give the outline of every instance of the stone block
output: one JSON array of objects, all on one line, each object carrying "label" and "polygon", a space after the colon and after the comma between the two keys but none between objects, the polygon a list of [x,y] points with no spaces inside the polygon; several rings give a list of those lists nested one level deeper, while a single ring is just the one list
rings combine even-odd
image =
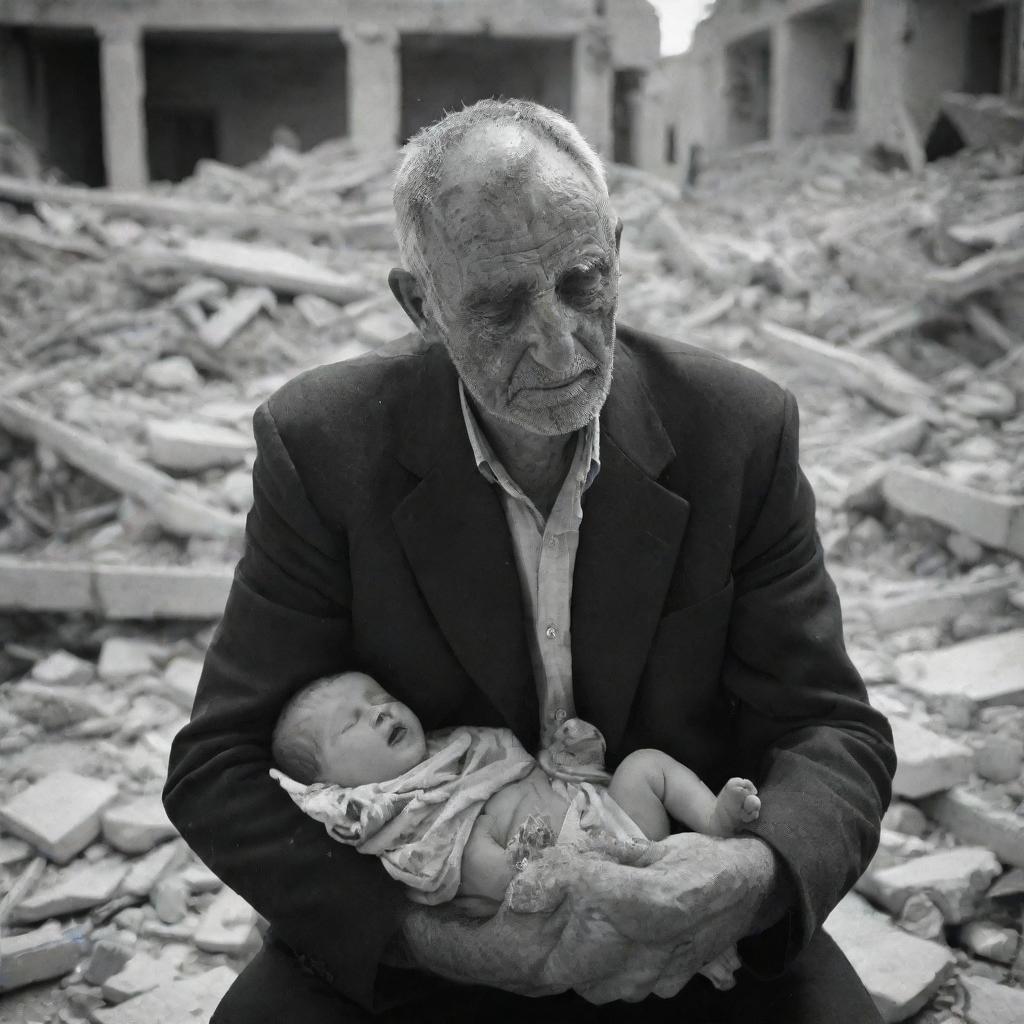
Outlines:
[{"label": "stone block", "polygon": [[223,881],[203,864],[189,866],[181,873],[192,894],[198,894],[219,891],[223,886]]},{"label": "stone block", "polygon": [[121,887],[122,892],[137,896],[147,896],[158,880],[184,863],[188,856],[188,848],[180,839],[159,846],[133,864]]},{"label": "stone block", "polygon": [[206,952],[237,955],[252,947],[258,939],[256,927],[258,916],[255,910],[240,896],[225,886],[205,912],[193,937],[196,947]]},{"label": "stone block", "polygon": [[928,825],[927,819],[920,809],[912,804],[900,801],[893,801],[883,816],[882,823],[883,828],[905,835],[920,837],[927,831]]},{"label": "stone block", "polygon": [[975,737],[972,742],[976,770],[981,777],[1000,784],[1013,781],[1020,775],[1024,761],[1024,744],[1017,737],[996,733]]},{"label": "stone block", "polygon": [[96,942],[89,960],[85,968],[84,979],[90,985],[101,986],[111,977],[121,972],[134,955],[134,944],[110,938],[105,938]]},{"label": "stone block", "polygon": [[20,902],[14,909],[13,918],[20,922],[34,922],[68,915],[100,905],[113,897],[127,872],[126,864],[106,862],[86,865],[69,869],[52,885],[35,891]]},{"label": "stone block", "polygon": [[168,819],[159,794],[153,794],[137,798],[128,803],[108,808],[101,817],[102,834],[105,841],[120,852],[130,855],[146,853],[159,843],[176,835],[177,831]]},{"label": "stone block", "polygon": [[172,925],[177,924],[184,920],[188,912],[188,903],[190,892],[188,885],[180,876],[170,876],[159,880],[154,886],[150,894],[150,902],[158,917],[163,923]]},{"label": "stone block", "polygon": [[202,671],[202,662],[196,659],[184,657],[175,657],[167,666],[164,673],[165,690],[164,695],[184,710],[191,712]]},{"label": "stone block", "polygon": [[905,864],[886,868],[873,874],[873,893],[892,914],[900,914],[908,899],[917,892],[927,895],[940,910],[947,924],[963,923],[974,915],[981,899],[1002,869],[996,857],[990,850],[980,847],[958,847],[917,858]]},{"label": "stone block", "polygon": [[[123,969],[110,977],[102,984],[102,991],[105,998],[111,1003],[121,1003],[161,986],[173,982],[177,974],[177,958],[167,957],[156,958],[144,953],[136,953],[127,963]],[[138,1021],[150,1021],[150,1018],[138,1017]]]},{"label": "stone block", "polygon": [[0,868],[6,867],[28,859],[32,854],[32,848],[24,840],[0,836]]},{"label": "stone block", "polygon": [[966,974],[961,980],[967,998],[966,1017],[969,1024],[1019,1024],[1024,1018],[1024,990],[1010,987],[988,979]]},{"label": "stone block", "polygon": [[233,466],[243,462],[252,449],[252,442],[243,435],[227,427],[189,420],[158,421],[152,420],[146,424],[147,447],[150,460],[163,469],[192,473],[216,467]]},{"label": "stone block", "polygon": [[166,357],[144,367],[141,375],[143,380],[153,387],[163,390],[189,390],[197,388],[203,381],[191,360],[184,356],[177,355]]},{"label": "stone block", "polygon": [[973,953],[977,956],[1005,964],[1012,964],[1015,960],[1019,943],[1018,933],[1014,929],[1001,927],[990,921],[979,921],[967,922],[961,930],[961,942]]},{"label": "stone block", "polygon": [[108,782],[65,771],[59,771],[51,774],[21,792],[0,809],[0,823],[6,831],[28,842],[47,858],[61,864],[66,863],[97,838],[100,832],[100,818],[102,811],[118,797],[117,787]]},{"label": "stone block", "polygon": [[65,928],[56,922],[48,922],[43,926],[16,936],[0,935],[0,994],[34,983],[60,977],[70,972],[88,952],[89,944],[86,932],[78,927]]},{"label": "stone block", "polygon": [[31,677],[38,682],[46,684],[74,686],[82,685],[92,680],[96,668],[92,663],[63,650],[58,650],[36,663],[31,670]]},{"label": "stone block", "polygon": [[10,706],[21,718],[50,731],[66,729],[71,726],[102,715],[103,705],[74,687],[44,684],[27,678],[9,687]]},{"label": "stone block", "polygon": [[1024,705],[1024,630],[1014,630],[967,641],[942,649],[905,655],[898,660],[903,676],[903,684],[927,699],[941,698],[954,694],[960,694],[974,701],[979,706],[1004,705]]},{"label": "stone block", "polygon": [[98,665],[98,671],[101,678],[108,682],[120,682],[147,674],[153,670],[153,662],[154,646],[151,642],[139,639],[114,637],[106,640],[102,645]]},{"label": "stone block", "polygon": [[899,916],[898,924],[901,929],[920,938],[936,941],[944,941],[945,923],[941,909],[924,893],[915,893],[906,900]]},{"label": "stone block", "polygon": [[955,961],[952,953],[944,946],[907,934],[871,908],[863,899],[851,893],[844,898],[828,917],[824,926],[849,959],[868,990],[886,1024],[905,1020],[924,1006],[953,971]]},{"label": "stone block", "polygon": [[96,1024],[138,1024],[143,1021],[147,1024],[194,1024],[198,1021],[208,1020],[237,975],[229,968],[222,966],[207,972],[177,981],[166,982],[120,1005],[94,1011],[93,1017]]},{"label": "stone block", "polygon": [[897,769],[893,784],[894,794],[912,799],[942,791],[967,780],[973,767],[973,752],[965,745],[931,731],[907,719],[894,718],[890,720],[897,756]]},{"label": "stone block", "polygon": [[1013,810],[997,806],[990,800],[963,787],[957,787],[940,795],[928,798],[923,803],[923,808],[928,816],[952,832],[960,841],[988,847],[1005,864],[1024,868],[1024,816]]}]

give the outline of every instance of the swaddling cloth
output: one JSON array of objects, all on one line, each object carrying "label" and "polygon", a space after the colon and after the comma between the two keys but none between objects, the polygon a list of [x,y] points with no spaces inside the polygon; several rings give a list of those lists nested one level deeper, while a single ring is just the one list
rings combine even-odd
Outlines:
[{"label": "swaddling cloth", "polygon": [[499,789],[528,775],[537,764],[509,729],[458,727],[428,735],[426,760],[395,779],[353,787],[319,783],[304,786],[273,768],[270,773],[305,813],[324,824],[332,838],[379,857],[390,875],[410,888],[410,899],[432,905],[449,901],[456,895],[461,877],[461,858],[471,831],[485,803]]}]

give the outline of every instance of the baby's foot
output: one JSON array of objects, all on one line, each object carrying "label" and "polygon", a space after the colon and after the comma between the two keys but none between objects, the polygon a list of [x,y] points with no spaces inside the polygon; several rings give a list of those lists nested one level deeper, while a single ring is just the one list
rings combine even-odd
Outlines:
[{"label": "baby's foot", "polygon": [[724,836],[733,836],[741,824],[753,822],[759,817],[760,803],[756,788],[750,780],[739,778],[732,778],[724,786],[717,798],[711,822],[713,834]]}]

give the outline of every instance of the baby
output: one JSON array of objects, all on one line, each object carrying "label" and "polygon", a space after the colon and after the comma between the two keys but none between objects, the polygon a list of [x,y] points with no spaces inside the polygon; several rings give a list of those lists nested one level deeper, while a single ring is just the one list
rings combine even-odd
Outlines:
[{"label": "baby", "polygon": [[661,840],[670,834],[672,819],[704,834],[728,837],[759,816],[760,802],[753,784],[747,779],[731,778],[716,797],[692,771],[662,752],[645,748],[628,755],[610,777],[603,767],[604,740],[594,727],[576,718],[561,724],[552,745],[534,760],[509,730],[460,727],[425,734],[416,715],[365,674],[349,672],[315,681],[297,693],[282,711],[273,734],[272,752],[279,769],[271,772],[303,810],[323,823],[334,838],[380,857],[391,875],[408,885],[411,899],[434,904],[460,896],[502,900],[521,858],[540,846],[577,841],[600,830],[619,838]]}]

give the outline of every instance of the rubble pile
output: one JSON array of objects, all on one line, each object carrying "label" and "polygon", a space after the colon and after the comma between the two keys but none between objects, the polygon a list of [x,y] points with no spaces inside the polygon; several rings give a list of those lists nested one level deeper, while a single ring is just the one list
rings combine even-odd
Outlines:
[{"label": "rubble pile", "polygon": [[[252,410],[281,383],[307,367],[387,347],[408,325],[383,283],[396,258],[389,201],[397,154],[361,154],[335,141],[303,155],[279,146],[245,169],[203,160],[190,180],[132,195],[78,189],[35,178],[0,177],[0,607],[0,963],[0,1018],[77,1023],[152,1019],[152,1006],[173,1007],[174,1020],[202,1019],[258,943],[262,920],[200,865],[171,829],[158,803],[170,741],[190,710],[204,650],[226,594],[251,498]],[[817,492],[820,536],[842,598],[850,653],[893,726],[901,762],[878,856],[828,922],[891,1022],[1001,1024],[1024,1019],[1024,269],[1024,148],[964,152],[911,175],[836,139],[804,141],[785,154],[759,147],[707,162],[696,186],[680,191],[629,168],[610,168],[611,191],[624,222],[621,320],[726,354],[780,380],[801,400],[803,465]]]}]

